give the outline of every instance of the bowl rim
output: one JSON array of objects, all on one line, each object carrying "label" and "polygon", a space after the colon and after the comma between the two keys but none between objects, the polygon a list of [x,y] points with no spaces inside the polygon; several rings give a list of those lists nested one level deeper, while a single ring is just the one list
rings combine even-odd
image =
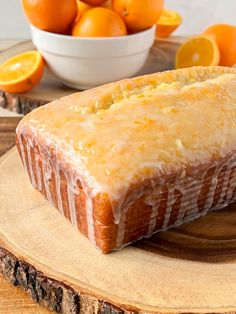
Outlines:
[{"label": "bowl rim", "polygon": [[29,22],[31,29],[33,29],[33,30],[43,34],[49,36],[56,38],[61,38],[66,40],[79,41],[77,40],[84,41],[102,41],[100,40],[108,41],[123,41],[131,39],[135,39],[137,37],[141,37],[146,35],[144,34],[148,34],[153,32],[156,28],[156,24],[155,24],[151,27],[143,31],[142,31],[132,34],[121,36],[101,37],[83,37],[68,35],[50,32],[40,29],[32,24],[30,23]]}]

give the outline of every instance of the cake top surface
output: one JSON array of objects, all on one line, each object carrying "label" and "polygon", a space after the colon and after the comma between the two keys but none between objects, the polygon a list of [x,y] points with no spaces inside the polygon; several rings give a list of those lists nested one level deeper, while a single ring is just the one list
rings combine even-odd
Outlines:
[{"label": "cake top surface", "polygon": [[236,137],[236,71],[213,67],[209,69],[197,68],[197,69],[166,72],[166,76],[158,74],[120,82],[81,93],[75,94],[61,99],[34,111],[24,118],[19,128],[29,127],[35,136],[43,139],[77,169],[96,194],[98,192],[107,193],[114,202],[120,198],[122,193],[127,190],[131,183],[147,177],[152,177],[154,173],[172,168],[198,164],[218,156],[222,157],[234,148]]}]

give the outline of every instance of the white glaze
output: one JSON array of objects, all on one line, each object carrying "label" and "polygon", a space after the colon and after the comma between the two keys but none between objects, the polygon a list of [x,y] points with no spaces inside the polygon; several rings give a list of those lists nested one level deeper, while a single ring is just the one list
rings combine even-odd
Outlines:
[{"label": "white glaze", "polygon": [[145,202],[147,205],[152,207],[152,214],[151,212],[150,222],[148,230],[147,235],[151,235],[153,232],[156,226],[156,220],[160,203],[160,196],[161,188],[157,187],[153,187],[155,192],[145,198]]},{"label": "white glaze", "polygon": [[224,198],[225,196],[227,197],[228,184],[229,184],[230,169],[227,169],[223,179],[223,183],[220,195],[218,202],[219,206],[221,204],[227,203],[227,198],[224,202]]},{"label": "white glaze", "polygon": [[62,201],[61,190],[61,183],[60,174],[60,170],[58,166],[54,166],[55,180],[56,187],[57,199],[57,205],[60,212],[61,213],[63,214],[64,212]]},{"label": "white glaze", "polygon": [[[205,214],[208,212],[209,208],[211,208],[212,205],[214,200],[215,192],[217,186],[219,175],[224,165],[221,167],[216,168],[214,173],[211,179],[211,184],[210,184],[208,192],[203,209],[202,208],[202,213]],[[217,205],[219,201],[220,200],[218,200]]]},{"label": "white glaze", "polygon": [[[54,147],[56,155],[63,151],[62,159],[51,163],[45,158],[42,163],[44,181],[47,197],[52,202],[49,186],[49,180],[53,171],[56,177],[56,186],[59,211],[64,212],[61,198],[59,173],[60,169],[60,162],[68,165],[67,169],[74,169],[72,173],[65,171],[67,183],[67,191],[71,220],[73,224],[77,224],[75,203],[76,185],[79,180],[86,195],[86,204],[88,231],[90,240],[95,243],[93,211],[93,198],[100,193],[106,193],[112,206],[114,221],[118,226],[117,246],[122,245],[125,233],[125,216],[132,199],[128,205],[124,206],[128,189],[132,183],[144,178],[160,177],[168,173],[169,167],[174,165],[174,171],[180,167],[184,171],[186,165],[198,165],[198,162],[205,163],[211,160],[213,151],[218,152],[223,159],[225,152],[232,151],[234,140],[236,136],[236,96],[234,92],[236,85],[236,74],[225,74],[203,81],[163,83],[152,86],[148,85],[133,91],[133,94],[122,90],[122,99],[115,95],[112,104],[110,100],[103,107],[98,98],[94,106],[87,106],[78,100],[78,105],[66,103],[51,104],[37,110],[33,116],[26,119],[26,124],[36,138],[40,139],[38,145],[43,140],[48,148],[48,154],[50,158],[50,146]],[[231,168],[228,165],[228,176],[225,180],[221,194],[217,204],[212,208],[213,201],[219,173],[223,166],[217,164],[216,172],[212,178],[210,187],[203,210],[200,214],[197,201],[208,169],[203,170],[200,177],[196,178],[194,182],[189,182],[187,178],[177,178],[175,183],[168,184],[167,206],[162,229],[170,228],[169,223],[175,200],[174,190],[179,190],[182,194],[180,207],[175,225],[199,215],[204,215],[209,209],[214,209],[226,204],[221,204],[229,184],[229,172]],[[147,234],[150,235],[156,227],[156,218],[158,214],[159,202],[147,198],[148,205],[153,207]],[[18,129],[18,134],[24,133],[24,123]],[[26,148],[29,153],[31,143],[27,143]],[[227,195],[227,203],[230,199],[232,192]],[[31,177],[32,166],[28,165]],[[161,186],[152,186],[153,191]],[[230,188],[235,189],[235,181]],[[32,164],[31,158],[27,159]]]},{"label": "white glaze", "polygon": [[27,169],[26,163],[26,159],[25,155],[24,146],[22,141],[22,137],[20,131],[17,135],[18,140],[19,144],[20,151],[23,164],[24,168]]},{"label": "white glaze", "polygon": [[163,223],[162,228],[165,230],[168,225],[170,217],[172,211],[172,207],[175,201],[175,195],[174,197],[175,188],[175,184],[171,184],[168,189],[167,206]]},{"label": "white glaze", "polygon": [[50,189],[49,185],[49,181],[51,178],[51,167],[48,162],[45,161],[47,160],[42,160],[42,169],[44,184],[47,199],[52,203],[53,203],[53,199],[52,198]]},{"label": "white glaze", "polygon": [[32,184],[35,189],[36,187],[36,183],[33,169],[31,155],[31,147],[33,147],[32,143],[29,138],[29,145],[26,145],[27,154],[28,160],[29,170],[31,181]]},{"label": "white glaze", "polygon": [[41,172],[39,164],[39,160],[40,158],[38,154],[35,154],[35,158],[36,170],[37,184],[37,188],[40,190],[38,191],[42,191],[42,179]]},{"label": "white glaze", "polygon": [[[186,210],[189,210],[189,208],[196,208],[196,211],[198,211],[198,207],[197,202],[199,193],[201,189],[201,184],[199,184],[199,188],[197,190],[194,183],[191,179],[193,178],[190,178],[186,177],[186,182],[184,185],[183,183],[178,185],[178,189],[181,189],[182,196],[179,210],[178,215],[176,220],[178,221],[182,221],[186,212]],[[188,207],[185,205],[188,204]]]},{"label": "white glaze", "polygon": [[118,230],[117,234],[116,245],[117,247],[121,247],[124,239],[125,233],[125,221],[126,215],[124,214],[127,212],[128,208],[128,205],[126,208],[125,206],[122,210],[124,213],[121,217],[118,225]]},{"label": "white glaze", "polygon": [[229,187],[228,189],[226,201],[230,202],[231,200],[232,202],[233,193],[236,187],[236,169],[234,169],[234,171],[233,175],[230,180],[229,183]]},{"label": "white glaze", "polygon": [[88,233],[88,237],[93,244],[96,245],[94,230],[94,224],[93,211],[93,207],[92,198],[88,196],[87,195],[86,202],[86,207],[87,217]]},{"label": "white glaze", "polygon": [[[236,83],[232,74],[225,74],[206,82],[194,82],[188,85],[184,85],[180,83],[162,84],[154,88],[143,88],[141,94],[135,94],[121,101],[116,102],[111,105],[110,109],[81,110],[88,107],[71,106],[65,107],[48,107],[51,121],[47,127],[46,135],[44,129],[44,114],[37,115],[37,127],[34,120],[29,119],[28,123],[38,135],[46,137],[48,143],[54,146],[56,141],[59,150],[64,151],[64,158],[71,164],[76,166],[81,177],[80,182],[85,181],[93,197],[98,193],[107,193],[113,206],[115,219],[118,223],[120,216],[120,209],[128,188],[135,177],[152,176],[154,171],[161,171],[163,166],[167,166],[174,161],[183,164],[187,161],[191,163],[197,158],[202,160],[210,158],[211,152],[201,148],[203,139],[208,140],[215,149],[219,149],[224,144],[215,128],[220,127],[224,117],[224,108],[220,105],[212,111],[214,104],[210,98],[207,103],[202,95],[209,90],[214,93],[220,90],[219,96],[225,103],[225,96]],[[233,113],[235,109],[230,103],[236,98],[233,94],[225,104]],[[228,122],[231,133],[236,124],[236,119],[232,117]],[[206,132],[212,133],[211,138],[205,139]],[[208,123],[209,111],[214,116]],[[164,139],[168,137],[168,145]],[[188,135],[193,134],[194,140]],[[198,116],[200,110],[202,117]],[[190,123],[186,120],[189,116]],[[63,108],[64,114],[60,113]]]}]

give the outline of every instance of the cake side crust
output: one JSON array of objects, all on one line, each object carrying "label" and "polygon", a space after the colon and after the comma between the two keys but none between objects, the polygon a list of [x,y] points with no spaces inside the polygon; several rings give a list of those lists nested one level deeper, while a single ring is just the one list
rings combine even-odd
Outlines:
[{"label": "cake side crust", "polygon": [[[193,169],[189,168],[188,173],[183,174],[179,173],[166,178],[161,185],[159,178],[133,185],[128,193],[122,209],[119,223],[115,223],[111,204],[106,194],[98,194],[92,200],[92,212],[88,216],[87,196],[83,189],[81,182],[77,181],[77,187],[72,187],[68,178],[71,170],[65,163],[59,172],[53,166],[52,160],[58,161],[58,156],[46,156],[40,153],[40,149],[30,134],[26,132],[27,136],[18,133],[17,140],[17,146],[32,183],[68,220],[79,229],[82,234],[89,238],[88,223],[93,230],[93,242],[104,254],[145,237],[149,237],[154,233],[168,229],[206,214],[211,210],[222,208],[235,200],[236,196],[236,161],[234,155],[218,160],[212,161],[207,165],[199,165]],[[22,144],[18,141],[20,136]]]},{"label": "cake side crust", "polygon": [[[206,129],[200,136],[192,135],[200,140],[199,145],[188,154],[188,147],[184,147],[185,137],[183,141],[177,137],[174,143],[177,148],[173,154],[169,154],[171,163],[163,163],[159,168],[157,164],[149,166],[145,169],[139,168],[140,173],[129,181],[127,187],[114,202],[114,198],[103,189],[98,188],[102,186],[90,172],[85,175],[83,165],[79,160],[84,155],[79,149],[78,135],[70,146],[71,137],[74,132],[70,132],[65,145],[64,137],[59,134],[61,124],[70,127],[71,119],[76,122],[83,110],[97,114],[122,100],[138,95],[148,86],[155,89],[163,83],[168,85],[175,81],[188,85],[193,79],[195,92],[202,88],[203,101],[208,89],[197,83],[226,74],[230,74],[224,82],[224,92],[221,88],[221,79],[214,85],[213,91],[227,98],[228,94],[232,95],[233,84],[228,87],[227,83],[236,82],[234,77],[236,70],[218,67],[187,69],[151,75],[109,84],[98,88],[69,96],[38,109],[28,115],[21,121],[17,130],[18,148],[24,165],[28,172],[33,186],[43,193],[48,200],[87,237],[104,252],[119,248],[131,242],[159,231],[167,229],[205,214],[210,210],[222,208],[235,199],[235,146],[233,140],[235,135],[234,120],[236,113],[233,106],[234,102],[226,102],[226,108],[220,109],[217,116],[211,120],[211,130],[215,130],[218,117],[223,116],[221,130],[225,132],[222,138],[213,132],[214,136],[207,148],[207,116],[204,121]],[[55,120],[50,125],[50,115],[55,114]],[[121,168],[122,163],[118,166],[125,172],[130,163]],[[229,112],[231,113],[231,120],[225,121]],[[70,162],[70,154],[72,150],[74,159]],[[191,157],[191,162],[186,158],[181,159],[180,156]],[[212,100],[212,88],[208,98]],[[191,97],[191,89],[186,96]],[[69,115],[63,118],[63,112]],[[183,134],[189,134],[180,128]],[[204,136],[204,144],[200,141]],[[191,143],[191,136],[187,139]],[[167,136],[166,142],[169,146]]]}]

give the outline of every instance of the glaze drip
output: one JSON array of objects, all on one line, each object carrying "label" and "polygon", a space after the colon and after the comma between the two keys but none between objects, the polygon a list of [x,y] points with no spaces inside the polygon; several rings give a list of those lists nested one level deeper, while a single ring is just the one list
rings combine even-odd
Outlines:
[{"label": "glaze drip", "polygon": [[[69,101],[63,99],[39,108],[25,117],[17,129],[18,139],[24,166],[28,162],[29,174],[33,185],[41,190],[45,187],[46,197],[52,202],[54,198],[49,187],[53,174],[56,178],[57,205],[61,213],[66,212],[62,202],[60,172],[65,164],[70,171],[65,172],[70,219],[74,225],[78,224],[75,196],[79,193],[78,183],[79,181],[86,196],[86,207],[88,231],[88,236],[95,244],[93,200],[99,194],[107,195],[113,211],[114,224],[118,225],[117,246],[123,246],[127,210],[134,200],[146,194],[140,186],[146,179],[153,183],[150,193],[145,199],[146,204],[151,207],[150,221],[147,236],[155,232],[160,205],[160,200],[157,196],[165,183],[168,187],[165,214],[161,228],[166,229],[172,226],[170,222],[174,219],[174,225],[190,220],[193,216],[205,214],[211,207],[220,208],[235,198],[235,175],[231,168],[235,166],[234,145],[236,134],[236,73],[222,69],[219,73],[213,71],[208,75],[194,76],[190,79],[180,75],[167,75],[163,82],[158,81],[158,75],[143,79],[143,85],[134,79],[130,85],[122,82],[113,89],[103,93],[99,89],[73,95]],[[222,189],[216,204],[214,204],[216,189],[220,173],[224,166],[228,167],[222,185]],[[39,157],[35,152],[36,176],[32,167],[31,150],[35,144],[40,147],[41,143],[45,143],[38,153],[46,158]],[[203,207],[199,205],[201,201],[201,190],[206,179],[209,185]],[[180,196],[177,215],[173,217],[172,212],[176,200],[175,191],[179,191]],[[28,140],[26,144],[27,161],[21,137],[22,133],[25,138],[29,133],[35,142]],[[188,169],[194,169],[201,166],[202,172],[188,178]],[[225,159],[231,153],[230,161],[219,165],[216,161]],[[207,177],[208,170],[215,165],[215,170],[211,178]],[[130,186],[137,186],[137,193],[130,194]],[[168,181],[171,174],[175,174],[175,181]],[[40,174],[39,161],[41,159],[43,176]]]}]

